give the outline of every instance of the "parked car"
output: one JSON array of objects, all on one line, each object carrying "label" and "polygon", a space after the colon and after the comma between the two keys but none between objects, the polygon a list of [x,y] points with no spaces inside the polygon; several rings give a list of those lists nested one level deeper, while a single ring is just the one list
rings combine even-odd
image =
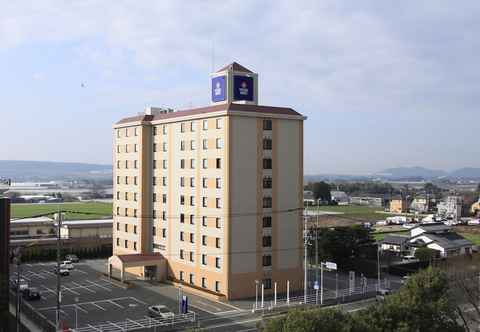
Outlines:
[{"label": "parked car", "polygon": [[17,286],[17,282],[17,279],[14,279],[12,282],[12,287],[11,285],[12,290],[17,290],[17,288],[18,286],[19,291],[22,292],[28,289],[28,284],[25,279],[23,279],[21,278]]},{"label": "parked car", "polygon": [[156,305],[148,307],[148,311],[149,317],[166,319],[168,318],[172,318],[174,317],[174,313],[169,310],[165,305]]},{"label": "parked car", "polygon": [[390,294],[390,290],[386,289],[379,289],[377,292],[376,297],[376,301],[384,301],[387,295],[388,296]]},{"label": "parked car", "polygon": [[74,265],[73,265],[72,261],[68,260],[64,260],[66,261],[61,262],[61,266],[69,270],[73,270],[74,269]]},{"label": "parked car", "polygon": [[27,288],[23,293],[23,298],[29,301],[36,300],[40,300],[41,298],[40,292],[39,292],[37,288]]},{"label": "parked car", "polygon": [[415,257],[416,256],[411,255],[406,255],[402,257],[402,262],[415,262],[419,260]]},{"label": "parked car", "polygon": [[65,256],[65,260],[69,261],[73,263],[78,263],[79,261],[79,259],[77,255],[73,254],[69,254]]},{"label": "parked car", "polygon": [[60,267],[57,273],[57,266],[55,266],[53,271],[56,275],[58,273],[62,276],[68,276],[70,273],[68,269],[62,265],[60,265]]}]

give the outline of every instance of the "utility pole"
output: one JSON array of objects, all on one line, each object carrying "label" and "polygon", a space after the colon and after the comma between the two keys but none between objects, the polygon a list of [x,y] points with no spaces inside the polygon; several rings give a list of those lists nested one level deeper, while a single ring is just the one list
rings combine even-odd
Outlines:
[{"label": "utility pole", "polygon": [[317,203],[316,225],[315,232],[315,255],[316,253],[315,260],[316,267],[315,269],[316,273],[316,277],[315,281],[318,282],[318,277],[319,279],[318,273],[319,255],[318,237],[319,219],[319,207]]},{"label": "utility pole", "polygon": [[61,330],[60,322],[61,322],[60,314],[61,312],[61,279],[60,270],[61,248],[62,250],[61,241],[61,232],[62,214],[60,208],[59,210],[57,220],[57,276],[57,292],[56,315],[56,330],[59,331]]},{"label": "utility pole", "polygon": [[20,311],[21,313],[20,306],[21,297],[20,294],[21,266],[21,251],[20,247],[19,247],[15,249],[15,259],[17,267],[17,273],[16,294],[16,332],[20,332],[21,321],[20,316]]},{"label": "utility pole", "polygon": [[381,269],[380,268],[380,244],[381,243],[377,242],[377,264],[378,272],[377,270],[378,278],[378,282],[377,280],[378,285],[377,286],[377,290],[380,290],[381,277],[380,274]]},{"label": "utility pole", "polygon": [[307,217],[304,210],[304,302],[306,305],[307,301],[307,285],[308,279],[307,274],[308,270],[307,263],[307,247],[308,243],[307,224]]}]

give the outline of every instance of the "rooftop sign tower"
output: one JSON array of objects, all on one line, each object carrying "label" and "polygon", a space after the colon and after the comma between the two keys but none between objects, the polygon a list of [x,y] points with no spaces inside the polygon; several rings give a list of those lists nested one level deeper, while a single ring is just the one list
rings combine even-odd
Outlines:
[{"label": "rooftop sign tower", "polygon": [[213,105],[227,103],[236,103],[258,105],[258,74],[253,72],[239,64],[234,62],[211,74],[211,102]]}]

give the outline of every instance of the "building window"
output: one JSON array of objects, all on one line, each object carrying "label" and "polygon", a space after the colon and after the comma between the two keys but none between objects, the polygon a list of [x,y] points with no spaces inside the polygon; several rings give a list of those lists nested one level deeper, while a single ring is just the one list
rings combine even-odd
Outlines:
[{"label": "building window", "polygon": [[194,284],[194,274],[190,273],[189,278],[189,280],[190,284]]},{"label": "building window", "polygon": [[120,176],[117,176],[117,184],[120,184]]},{"label": "building window", "polygon": [[163,186],[167,186],[167,178],[166,177],[162,177],[162,184]]},{"label": "building window", "polygon": [[195,169],[195,159],[190,159],[190,167],[191,169]]},{"label": "building window", "polygon": [[207,139],[203,139],[202,142],[202,146],[203,150],[207,150],[208,148],[208,141]]},{"label": "building window", "polygon": [[120,198],[120,193],[121,192],[117,191],[117,200],[121,199]]},{"label": "building window", "polygon": [[194,188],[195,186],[195,178],[194,177],[190,177],[190,187]]},{"label": "building window", "polygon": [[117,145],[117,153],[120,153],[120,145]]},{"label": "building window", "polygon": [[204,288],[208,287],[206,285],[206,278],[204,277],[202,277],[202,287]]},{"label": "building window", "polygon": [[194,262],[194,252],[189,252],[189,258],[190,262]]},{"label": "building window", "polygon": [[124,227],[124,232],[128,232],[128,224],[125,224]]},{"label": "building window", "polygon": [[195,206],[195,197],[194,196],[190,196],[190,206]]},{"label": "building window", "polygon": [[162,162],[163,166],[162,164],[163,168],[163,169],[167,169],[167,160],[163,160]]},{"label": "building window", "polygon": [[118,128],[117,130],[117,138],[120,138],[121,136],[120,130]]},{"label": "building window", "polygon": [[134,185],[138,185],[138,180],[137,176],[134,176]]},{"label": "building window", "polygon": [[182,130],[180,130],[182,133],[185,132],[185,123],[181,123],[180,128]]},{"label": "building window", "polygon": [[206,216],[202,216],[202,226],[206,227],[207,225],[207,217]]},{"label": "building window", "polygon": [[207,256],[206,254],[202,254],[202,265],[207,265]]},{"label": "building window", "polygon": [[125,191],[124,198],[127,202],[128,200],[128,193],[126,192]]},{"label": "building window", "polygon": [[265,216],[265,218],[264,216],[262,220],[263,222],[263,226],[264,228],[268,228],[272,227],[272,217],[270,216]]},{"label": "building window", "polygon": [[262,243],[263,247],[271,247],[271,236],[263,236],[262,239]]},{"label": "building window", "polygon": [[166,135],[167,133],[167,126],[165,125],[163,125],[162,130],[163,134]]},{"label": "building window", "polygon": [[220,292],[220,283],[219,281],[215,281],[215,290],[216,292]]},{"label": "building window", "polygon": [[195,224],[194,219],[194,215],[190,215],[190,224],[193,225]]},{"label": "building window", "polygon": [[271,255],[263,255],[262,260],[262,264],[264,267],[271,266]]},{"label": "building window", "polygon": [[266,278],[268,279],[263,279],[262,284],[263,282],[264,288],[265,289],[271,289],[272,287],[272,282],[270,278]]},{"label": "building window", "polygon": [[184,223],[185,221],[185,217],[184,213],[181,213],[180,216],[180,223]]},{"label": "building window", "polygon": [[263,180],[263,188],[270,189],[268,188],[272,188],[272,178],[270,177],[264,177]]},{"label": "building window", "polygon": [[272,150],[272,140],[269,138],[264,138],[263,141],[263,149],[266,150]]},{"label": "building window", "polygon": [[184,257],[184,250],[182,249],[181,248],[179,254],[180,252],[180,259],[182,259],[183,261]]},{"label": "building window", "polygon": [[180,197],[180,205],[185,205],[185,197],[186,196],[182,195]]},{"label": "building window", "polygon": [[180,186],[183,187],[185,186],[185,178],[184,177],[180,177]]},{"label": "building window", "polygon": [[182,231],[180,231],[180,241],[184,241],[184,232]]},{"label": "building window", "polygon": [[120,169],[120,163],[122,162],[118,161],[117,162],[117,169]]},{"label": "building window", "polygon": [[216,256],[215,263],[216,268],[221,268],[220,263],[220,259],[221,258],[217,257]]},{"label": "building window", "polygon": [[128,176],[126,176],[125,179],[125,184],[128,185],[129,181],[128,180]]},{"label": "building window", "polygon": [[190,243],[194,243],[194,234],[192,233],[190,233]]},{"label": "building window", "polygon": [[134,250],[137,250],[137,243],[138,242],[134,241],[134,247],[133,245]]},{"label": "building window", "polygon": [[135,224],[134,227],[133,233],[136,234],[137,234],[137,227]]},{"label": "building window", "polygon": [[190,130],[191,132],[195,132],[195,129],[196,125],[195,121],[191,121],[190,124]]},{"label": "building window", "polygon": [[165,142],[163,142],[162,147],[163,152],[166,152],[167,150],[167,143]]},{"label": "building window", "polygon": [[157,161],[155,160],[153,160],[153,169],[156,169],[157,167]]},{"label": "building window", "polygon": [[207,178],[203,177],[205,178],[202,178],[202,186],[203,188],[207,188]]},{"label": "building window", "polygon": [[162,211],[162,220],[166,221],[166,211]]},{"label": "building window", "polygon": [[264,119],[263,122],[263,130],[272,130],[272,120],[268,119]]},{"label": "building window", "polygon": [[264,158],[263,161],[263,169],[272,169],[272,159],[270,158]]},{"label": "building window", "polygon": [[153,175],[152,180],[153,186],[156,186],[156,177],[154,176]]},{"label": "building window", "polygon": [[220,218],[217,217],[216,220],[216,227],[217,229],[221,228],[221,223]]},{"label": "building window", "polygon": [[220,198],[216,198],[216,208],[221,208],[221,199]]},{"label": "building window", "polygon": [[221,138],[217,138],[216,141],[216,148],[219,149],[223,148],[223,140]]},{"label": "building window", "polygon": [[202,245],[205,246],[207,245],[207,236],[206,235],[202,235]]},{"label": "building window", "polygon": [[216,167],[217,169],[221,169],[221,158],[216,158]]},{"label": "building window", "polygon": [[182,159],[180,161],[180,168],[183,169],[185,168],[185,161],[186,160]]},{"label": "building window", "polygon": [[180,281],[184,281],[184,272],[182,271],[181,270],[179,275]]},{"label": "building window", "polygon": [[125,169],[128,169],[128,160],[125,160]]},{"label": "building window", "polygon": [[138,127],[135,127],[134,130],[134,136],[138,136]]},{"label": "building window", "polygon": [[155,236],[156,236],[156,228],[157,227],[153,226],[152,231],[152,235]]},{"label": "building window", "polygon": [[153,135],[156,136],[157,134],[157,126],[154,126],[153,129]]},{"label": "building window", "polygon": [[166,194],[162,194],[162,203],[166,204],[167,202],[167,195]]},{"label": "building window", "polygon": [[120,239],[118,238],[116,238],[116,245],[119,246],[120,245],[119,242],[120,244]]},{"label": "building window", "polygon": [[222,119],[220,118],[218,119],[216,119],[216,127],[217,129],[221,129],[222,127]]},{"label": "building window", "polygon": [[125,137],[128,137],[129,136],[129,132],[128,128],[125,128]]},{"label": "building window", "polygon": [[128,150],[129,145],[127,144],[125,144],[125,152],[128,153],[129,151],[128,152],[129,148]]},{"label": "building window", "polygon": [[202,197],[202,207],[207,207],[207,197]]},{"label": "building window", "polygon": [[208,120],[203,120],[202,122],[202,126],[203,130],[207,130],[208,128]]},{"label": "building window", "polygon": [[120,224],[118,221],[116,224],[116,230],[119,231],[120,229]]},{"label": "building window", "polygon": [[166,238],[166,230],[164,227],[162,230],[162,237],[165,238]]},{"label": "building window", "polygon": [[272,206],[272,198],[270,197],[264,197],[263,200],[263,208],[271,208]]},{"label": "building window", "polygon": [[124,210],[124,214],[127,218],[129,216],[128,213],[128,208],[125,208]]},{"label": "building window", "polygon": [[120,207],[117,207],[116,211],[116,215],[119,216],[120,214]]},{"label": "building window", "polygon": [[124,240],[124,247],[127,248],[128,248],[128,240]]},{"label": "building window", "polygon": [[157,152],[157,145],[155,142],[153,145],[153,152]]},{"label": "building window", "polygon": [[185,141],[182,140],[180,143],[181,143],[180,146],[180,150],[183,151],[185,150]]},{"label": "building window", "polygon": [[191,150],[195,150],[196,149],[196,145],[194,140],[191,140],[190,143],[190,148]]},{"label": "building window", "polygon": [[157,195],[158,194],[154,193],[153,192],[152,197],[153,202],[156,202],[157,200]]},{"label": "building window", "polygon": [[137,215],[137,209],[134,209],[134,214],[133,215],[136,219]]},{"label": "building window", "polygon": [[153,209],[152,214],[153,219],[156,219],[156,211],[157,210]]},{"label": "building window", "polygon": [[219,189],[221,188],[221,178],[216,178],[216,188]]},{"label": "building window", "polygon": [[220,248],[220,238],[216,238],[216,248]]},{"label": "building window", "polygon": [[203,169],[207,169],[208,167],[208,160],[206,159],[202,159],[202,167]]}]

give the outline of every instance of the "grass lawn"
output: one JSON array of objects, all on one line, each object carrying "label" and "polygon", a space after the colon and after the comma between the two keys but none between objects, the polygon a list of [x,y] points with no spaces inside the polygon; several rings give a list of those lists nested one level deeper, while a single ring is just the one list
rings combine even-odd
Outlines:
[{"label": "grass lawn", "polygon": [[[383,207],[373,207],[363,206],[349,205],[347,206],[319,206],[318,208],[320,211],[333,212],[338,212],[343,213],[344,216],[348,218],[358,218],[367,221],[375,221],[385,219],[390,214],[382,213],[377,213],[377,211],[383,211]],[[308,207],[309,210],[316,210],[317,207]],[[338,216],[341,217],[341,215]]]},{"label": "grass lawn", "polygon": [[409,234],[409,230],[404,230],[406,231],[401,230],[403,231],[397,231],[389,233],[373,233],[373,236],[376,241],[380,241],[384,239],[385,236],[390,234],[397,235],[407,235]]},{"label": "grass lawn", "polygon": [[458,233],[461,235],[472,242],[476,245],[480,245],[480,233]]},{"label": "grass lawn", "polygon": [[64,203],[42,204],[12,204],[11,215],[12,213],[12,218],[18,218],[34,216],[47,213],[50,214],[56,213],[60,209],[64,211],[70,211],[92,213],[94,214],[88,214],[66,213],[65,218],[66,220],[87,219],[94,219],[112,216],[112,203],[86,202],[80,202],[78,203]]}]

